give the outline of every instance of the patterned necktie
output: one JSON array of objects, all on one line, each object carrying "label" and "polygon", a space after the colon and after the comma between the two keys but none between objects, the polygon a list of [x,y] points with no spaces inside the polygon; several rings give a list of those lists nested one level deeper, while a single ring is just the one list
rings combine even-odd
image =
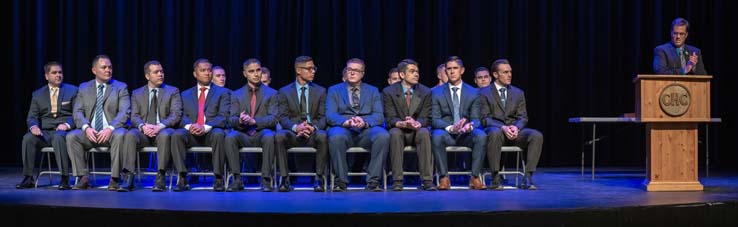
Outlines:
[{"label": "patterned necktie", "polygon": [[98,85],[98,89],[97,93],[96,100],[94,115],[94,121],[95,127],[94,127],[97,132],[101,131],[103,127],[103,102],[104,90],[105,86],[103,84],[99,84],[101,85]]},{"label": "patterned necktie", "polygon": [[453,92],[452,100],[453,104],[453,119],[454,123],[458,122],[460,119],[459,108],[460,110],[460,102],[458,92],[459,88],[455,87],[452,88]]},{"label": "patterned necktie", "polygon": [[352,103],[352,108],[357,111],[359,110],[360,105],[360,101],[358,93],[358,88],[356,87],[352,87],[351,89],[352,93],[351,97]]},{"label": "patterned necktie", "polygon": [[412,95],[411,91],[408,89],[407,91],[406,89],[405,96],[405,101],[408,108],[408,112],[409,112]]},{"label": "patterned necktie", "polygon": [[158,113],[157,96],[157,89],[152,89],[151,92],[149,103],[149,107],[147,115],[146,123],[149,124],[157,124],[157,117]]},{"label": "patterned necktie", "polygon": [[204,125],[205,120],[204,119],[204,109],[206,97],[206,90],[209,88],[205,87],[201,87],[200,90],[200,94],[198,98],[198,107],[197,124]]},{"label": "patterned necktie", "polygon": [[300,99],[299,97],[300,107],[300,112],[301,118],[304,122],[307,118],[307,108],[306,89],[308,89],[304,86],[300,88],[301,90]]},{"label": "patterned necktie", "polygon": [[683,48],[677,48],[677,53],[680,58],[680,62],[683,76],[685,73],[686,75],[686,59],[685,55],[684,50]]},{"label": "patterned necktie", "polygon": [[58,110],[58,105],[57,107],[58,101],[58,88],[51,88],[51,95],[50,99],[51,109],[51,114],[55,117],[56,117]]},{"label": "patterned necktie", "polygon": [[506,106],[506,90],[508,90],[504,87],[503,87],[499,89],[500,93],[501,101],[503,110]]}]

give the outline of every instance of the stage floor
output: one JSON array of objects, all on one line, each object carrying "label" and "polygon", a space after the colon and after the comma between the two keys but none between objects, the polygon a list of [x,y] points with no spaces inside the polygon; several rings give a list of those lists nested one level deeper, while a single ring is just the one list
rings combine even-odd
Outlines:
[{"label": "stage floor", "polygon": [[[647,192],[643,189],[644,173],[643,169],[621,168],[599,168],[596,179],[592,180],[589,175],[581,176],[578,168],[541,168],[534,178],[539,190],[523,190],[485,191],[457,190],[426,192],[408,188],[404,191],[367,192],[362,190],[352,190],[341,193],[317,193],[305,190],[298,190],[287,193],[257,191],[253,189],[240,192],[213,192],[207,189],[200,189],[183,192],[172,192],[155,193],[140,187],[135,191],[127,193],[109,192],[103,189],[76,191],[60,191],[48,186],[35,189],[18,190],[14,187],[21,179],[20,167],[5,167],[0,169],[0,204],[7,206],[37,206],[155,210],[172,211],[191,211],[230,212],[285,214],[335,214],[457,212],[487,212],[551,210],[604,209],[612,208],[669,205],[712,204],[738,201],[738,175],[714,173],[709,177],[699,178],[706,190],[699,192]],[[98,176],[98,186],[106,186],[108,178],[104,176]],[[152,177],[145,180],[142,186],[151,188]],[[44,176],[39,183],[48,185],[48,179]],[[513,184],[514,180],[510,179],[508,184]]]}]

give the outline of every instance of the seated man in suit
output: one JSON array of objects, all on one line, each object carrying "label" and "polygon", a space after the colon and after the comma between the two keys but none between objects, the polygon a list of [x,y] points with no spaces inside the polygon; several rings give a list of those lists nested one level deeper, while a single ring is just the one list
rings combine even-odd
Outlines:
[{"label": "seated man in suit", "polygon": [[431,109],[431,93],[429,88],[419,83],[419,70],[417,62],[411,59],[405,59],[398,64],[397,68],[401,82],[392,84],[383,90],[383,98],[384,112],[390,136],[390,150],[392,167],[393,191],[403,191],[403,170],[404,148],[407,144],[415,146],[422,183],[420,189],[431,191],[437,190],[432,180],[433,167],[430,140],[429,121]]},{"label": "seated man in suit", "polygon": [[489,189],[502,190],[502,182],[498,173],[500,168],[501,147],[506,144],[511,144],[527,149],[526,170],[521,188],[535,190],[536,188],[532,180],[532,176],[535,171],[541,152],[543,136],[539,131],[525,127],[528,120],[524,92],[517,87],[511,85],[512,75],[512,69],[509,62],[505,59],[500,59],[493,62],[490,68],[495,79],[493,84],[480,90],[480,114],[488,136],[487,152],[489,164],[492,169],[493,179]]},{"label": "seated man in suit", "polygon": [[389,144],[389,134],[383,127],[384,120],[381,96],[377,88],[362,82],[365,70],[365,64],[363,60],[354,57],[346,62],[346,81],[330,87],[326,97],[326,106],[327,122],[330,127],[328,134],[330,145],[329,149],[334,172],[338,176],[333,191],[338,192],[347,190],[348,176],[348,169],[346,157],[346,152],[349,147],[359,146],[371,151],[371,157],[368,172],[366,189],[372,191],[382,191],[379,183],[382,177]]},{"label": "seated man in suit", "polygon": [[232,93],[229,123],[233,130],[226,135],[226,152],[228,163],[234,176],[234,182],[228,186],[228,191],[238,191],[243,190],[243,183],[240,174],[240,168],[233,168],[239,166],[240,155],[239,150],[242,147],[262,147],[261,183],[262,191],[269,192],[273,191],[272,182],[273,178],[272,174],[274,158],[274,139],[279,113],[277,102],[277,91],[261,83],[261,63],[258,59],[250,58],[243,63],[243,74],[247,80],[247,84]]},{"label": "seated man in suit", "polygon": [[707,73],[704,67],[704,63],[700,60],[702,57],[700,49],[686,44],[686,40],[688,36],[689,25],[688,21],[682,18],[677,18],[672,22],[670,31],[671,41],[668,43],[657,46],[654,50],[654,64],[653,62],[654,73],[658,74],[681,75],[706,75]]},{"label": "seated man in suit", "polygon": [[[193,66],[193,75],[197,82],[195,86],[181,93],[183,111],[180,124],[180,128],[175,130],[171,138],[171,148],[173,153],[177,152],[181,153],[186,152],[186,149],[195,146],[207,146],[212,148],[212,162],[215,179],[213,186],[213,191],[225,191],[223,174],[224,175],[225,150],[224,143],[226,124],[230,106],[230,94],[226,89],[211,83],[212,77],[212,64],[206,59],[201,59],[196,60]],[[240,168],[238,166],[230,168]]]},{"label": "seated man in suit", "polygon": [[179,126],[182,114],[182,102],[179,89],[175,87],[164,84],[164,69],[159,61],[150,61],[144,64],[145,77],[148,81],[146,85],[133,91],[131,96],[132,104],[131,123],[135,128],[130,129],[126,134],[124,142],[124,148],[127,154],[136,154],[138,148],[155,145],[157,149],[157,175],[152,191],[159,192],[166,190],[165,178],[166,168],[171,158],[179,175],[179,179],[174,191],[182,191],[190,189],[186,179],[187,169],[184,163],[186,156],[185,150],[177,150],[171,149],[171,137],[175,128]]},{"label": "seated man in suit", "polygon": [[290,185],[287,153],[287,149],[296,146],[307,146],[316,148],[316,184],[313,191],[320,192],[325,191],[324,184],[324,177],[327,171],[328,154],[327,137],[325,130],[325,100],[326,92],[324,88],[312,82],[317,70],[312,58],[308,56],[300,56],[295,59],[294,67],[296,75],[296,81],[285,86],[279,90],[278,101],[279,111],[282,116],[280,122],[284,129],[277,131],[275,147],[277,155],[277,161],[281,178],[279,191],[283,192],[292,190]]},{"label": "seated man in suit", "polygon": [[436,167],[441,178],[438,186],[439,190],[450,190],[450,180],[448,176],[447,157],[446,147],[455,145],[472,147],[472,168],[470,182],[470,188],[476,190],[484,189],[483,183],[479,177],[482,169],[486,142],[486,134],[480,129],[479,114],[479,106],[477,89],[463,82],[462,77],[464,69],[462,60],[456,56],[450,56],[445,63],[446,71],[448,78],[448,83],[432,89],[432,125],[433,129],[432,136],[432,150],[435,157]]},{"label": "seated man in suit", "polygon": [[[122,148],[128,120],[130,115],[130,97],[125,83],[112,79],[112,64],[110,58],[105,55],[97,55],[92,62],[92,69],[95,79],[81,84],[74,105],[74,120],[78,129],[71,132],[67,135],[67,148],[72,160],[72,165],[75,176],[79,177],[73,189],[86,189],[90,187],[88,175],[86,152],[89,148],[109,146],[111,158],[111,179],[107,190],[127,192],[134,189],[134,177],[135,159],[128,159],[136,154],[126,154]],[[124,180],[121,186],[119,178],[122,171]]]},{"label": "seated man in suit", "polygon": [[33,92],[31,102],[26,120],[29,131],[24,135],[22,143],[23,171],[24,178],[21,183],[15,185],[17,189],[33,188],[35,185],[33,173],[35,158],[42,147],[53,146],[57,165],[61,174],[61,181],[58,187],[59,190],[66,190],[71,189],[69,182],[69,174],[70,170],[69,157],[67,152],[66,139],[67,132],[73,128],[74,124],[72,117],[73,103],[76,98],[78,87],[63,82],[62,64],[53,61],[48,63],[44,66],[45,78],[48,82],[46,86],[44,86]]}]

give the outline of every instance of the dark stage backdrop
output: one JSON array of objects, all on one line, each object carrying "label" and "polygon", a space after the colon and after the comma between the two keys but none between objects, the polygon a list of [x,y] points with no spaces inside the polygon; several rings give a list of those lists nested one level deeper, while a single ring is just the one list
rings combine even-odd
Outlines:
[{"label": "dark stage backdrop", "polygon": [[[3,139],[6,149],[0,161],[20,165],[20,141],[27,130],[25,123],[31,92],[44,84],[42,65],[48,61],[60,61],[64,66],[65,83],[77,84],[92,79],[91,60],[97,53],[110,55],[114,68],[114,77],[128,84],[131,90],[144,85],[143,64],[155,58],[164,64],[167,82],[184,90],[194,85],[191,66],[196,58],[205,57],[227,69],[229,89],[237,89],[245,84],[240,64],[249,57],[259,58],[273,73],[273,87],[281,87],[294,80],[293,60],[300,55],[311,55],[319,67],[316,82],[326,87],[341,81],[340,71],[348,58],[356,57],[364,59],[368,65],[365,81],[381,88],[385,86],[387,71],[403,58],[413,58],[420,63],[422,83],[432,85],[436,83],[434,68],[450,55],[459,55],[466,65],[465,82],[473,84],[473,69],[479,66],[488,66],[496,58],[510,59],[514,72],[513,83],[526,91],[530,127],[540,129],[545,135],[541,166],[579,165],[580,151],[591,149],[582,140],[590,135],[589,126],[569,124],[567,118],[581,116],[615,116],[634,111],[634,75],[652,73],[653,47],[669,41],[670,21],[679,16],[691,21],[688,43],[702,48],[706,70],[712,75],[712,114],[725,122],[710,127],[710,154],[712,166],[734,170],[738,168],[734,145],[737,109],[734,105],[738,83],[738,45],[733,34],[738,25],[735,0],[660,1],[605,0],[589,1],[434,1],[392,0],[370,1],[349,0],[281,1],[129,1],[36,1],[14,0],[3,8],[3,26],[11,42],[3,43],[3,54],[8,62],[9,89],[4,89],[3,107],[8,106],[11,120],[5,129],[11,135]],[[645,166],[644,130],[642,125],[603,125],[599,133],[604,137],[598,149],[598,165]],[[704,163],[704,153],[700,154],[700,163]]]}]

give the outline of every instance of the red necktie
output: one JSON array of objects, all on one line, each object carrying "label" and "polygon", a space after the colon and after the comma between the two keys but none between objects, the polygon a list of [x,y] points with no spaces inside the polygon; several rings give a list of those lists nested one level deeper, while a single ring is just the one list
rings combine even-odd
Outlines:
[{"label": "red necktie", "polygon": [[253,118],[255,114],[256,104],[256,89],[254,88],[252,88],[251,91],[250,109],[250,116]]},{"label": "red necktie", "polygon": [[205,92],[208,88],[206,87],[201,87],[200,90],[200,94],[198,98],[198,107],[197,124],[204,125],[205,120],[204,119],[204,113],[205,101],[206,97]]},{"label": "red necktie", "polygon": [[409,110],[411,100],[412,92],[411,94],[410,90],[407,90],[405,94],[405,100],[408,108]]}]

